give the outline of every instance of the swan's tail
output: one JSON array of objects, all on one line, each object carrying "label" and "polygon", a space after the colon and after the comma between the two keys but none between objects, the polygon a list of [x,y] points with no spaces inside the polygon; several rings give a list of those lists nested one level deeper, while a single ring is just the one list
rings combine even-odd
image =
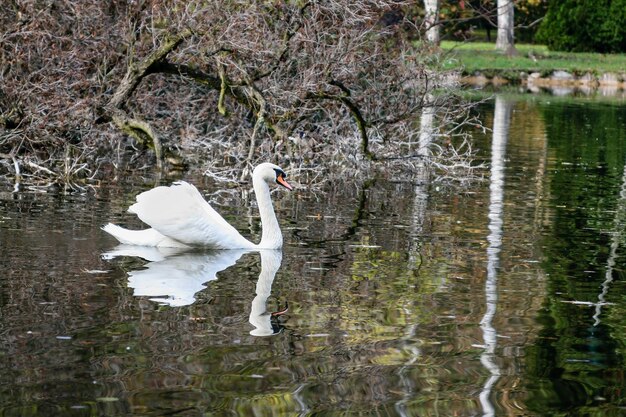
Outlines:
[{"label": "swan's tail", "polygon": [[188,247],[187,245],[165,236],[154,229],[138,230],[129,230],[111,223],[109,223],[101,228],[103,230],[117,239],[120,243],[128,245],[148,246],[157,247]]}]

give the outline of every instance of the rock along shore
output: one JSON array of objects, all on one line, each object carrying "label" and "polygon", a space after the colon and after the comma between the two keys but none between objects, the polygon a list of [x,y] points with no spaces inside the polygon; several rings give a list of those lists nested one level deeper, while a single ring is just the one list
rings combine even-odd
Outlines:
[{"label": "rock along shore", "polygon": [[511,85],[520,85],[527,88],[531,92],[537,92],[548,91],[556,95],[565,95],[577,92],[588,94],[597,93],[608,96],[621,96],[626,98],[626,73],[607,73],[596,75],[589,73],[577,75],[561,70],[556,70],[547,75],[536,72],[519,72],[514,74],[510,71],[500,74],[496,74],[490,77],[478,72],[472,75],[465,75],[461,77],[461,83],[472,86],[479,87],[490,85],[496,86]]}]

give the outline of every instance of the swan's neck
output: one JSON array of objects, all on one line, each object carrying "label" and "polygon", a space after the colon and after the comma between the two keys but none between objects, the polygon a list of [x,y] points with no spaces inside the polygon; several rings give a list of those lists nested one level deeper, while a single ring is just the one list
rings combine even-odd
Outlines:
[{"label": "swan's neck", "polygon": [[262,227],[262,236],[261,241],[257,247],[261,249],[277,249],[282,247],[283,240],[279,225],[273,208],[268,184],[262,179],[253,178],[253,184],[261,219]]}]

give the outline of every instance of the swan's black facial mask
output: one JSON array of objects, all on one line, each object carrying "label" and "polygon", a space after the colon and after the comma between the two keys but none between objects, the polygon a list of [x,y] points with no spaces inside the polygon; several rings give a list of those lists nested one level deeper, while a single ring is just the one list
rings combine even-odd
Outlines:
[{"label": "swan's black facial mask", "polygon": [[287,175],[286,175],[284,171],[278,169],[274,169],[276,173],[276,183],[288,189],[288,190],[292,190],[293,188],[286,180]]}]

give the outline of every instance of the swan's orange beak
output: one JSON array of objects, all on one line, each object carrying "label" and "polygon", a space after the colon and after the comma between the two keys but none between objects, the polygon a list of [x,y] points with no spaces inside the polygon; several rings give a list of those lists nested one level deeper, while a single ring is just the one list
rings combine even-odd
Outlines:
[{"label": "swan's orange beak", "polygon": [[285,179],[282,175],[279,175],[276,179],[277,183],[281,185],[291,191],[293,188]]}]

